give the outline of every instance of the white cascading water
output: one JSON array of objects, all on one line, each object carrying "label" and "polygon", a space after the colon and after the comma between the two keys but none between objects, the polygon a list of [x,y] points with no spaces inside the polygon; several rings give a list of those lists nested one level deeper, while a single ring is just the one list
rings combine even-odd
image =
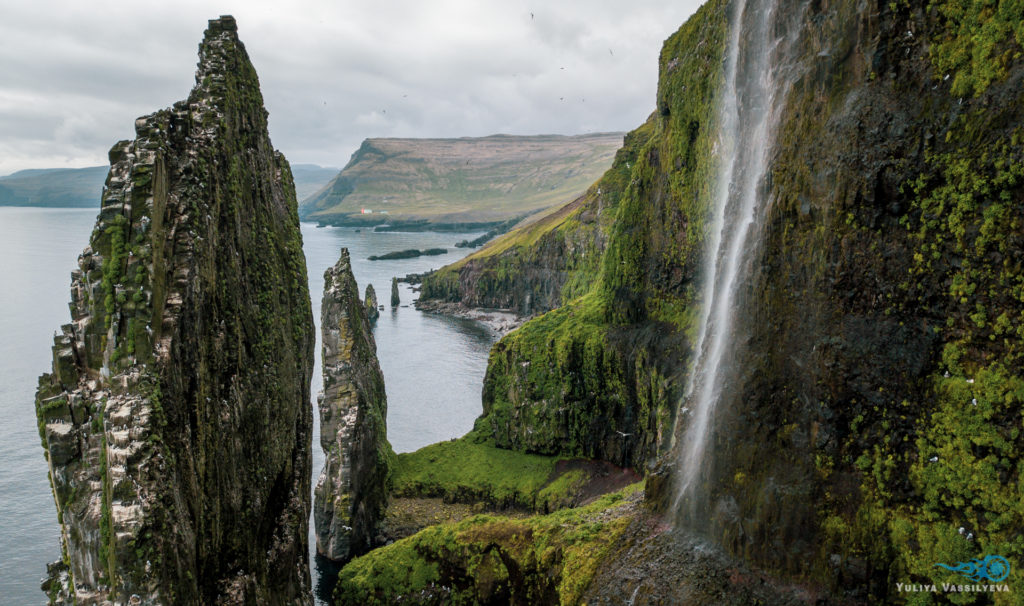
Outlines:
[{"label": "white cascading water", "polygon": [[700,326],[688,381],[677,419],[677,432],[685,423],[685,431],[680,439],[674,510],[678,512],[691,495],[706,464],[705,453],[713,425],[714,412],[729,378],[736,339],[737,292],[750,272],[751,252],[757,248],[761,220],[767,208],[763,183],[783,97],[776,57],[780,41],[772,36],[777,0],[733,0],[718,119],[719,133],[715,148],[718,166],[703,273]]}]

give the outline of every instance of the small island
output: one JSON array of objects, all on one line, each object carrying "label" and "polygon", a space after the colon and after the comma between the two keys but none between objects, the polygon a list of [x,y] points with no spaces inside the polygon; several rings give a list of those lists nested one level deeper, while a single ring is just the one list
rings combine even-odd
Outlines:
[{"label": "small island", "polygon": [[381,255],[371,255],[367,259],[373,261],[380,260],[390,260],[414,258],[421,256],[434,256],[446,254],[449,250],[442,248],[431,248],[422,250],[414,249],[410,249],[392,252]]}]

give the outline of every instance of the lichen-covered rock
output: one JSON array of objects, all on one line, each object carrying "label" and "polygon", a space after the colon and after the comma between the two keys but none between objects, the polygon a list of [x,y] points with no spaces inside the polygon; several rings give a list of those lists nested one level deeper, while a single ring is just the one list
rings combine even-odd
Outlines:
[{"label": "lichen-covered rock", "polygon": [[372,546],[385,513],[390,487],[390,468],[391,450],[386,437],[387,404],[383,376],[376,357],[376,348],[366,308],[359,298],[358,288],[352,272],[348,250],[343,248],[338,262],[326,271],[321,316],[324,391],[318,398],[321,431],[320,442],[327,459],[314,490],[314,518],[318,553],[333,560],[346,560],[367,550]]},{"label": "lichen-covered rock", "polygon": [[257,76],[237,35],[233,17],[211,20],[200,47],[196,83],[187,100],[135,121],[136,140],[118,142],[110,151],[111,165],[95,230],[72,275],[71,321],[55,339],[53,372],[40,378],[36,407],[69,568],[55,567],[46,589],[55,603],[98,604],[309,604],[312,600],[308,567],[311,416],[309,401],[314,335],[293,183],[287,160],[271,146]]},{"label": "lichen-covered rock", "polygon": [[393,277],[391,284],[391,305],[393,308],[400,306],[400,298],[399,293],[398,282],[397,277]]},{"label": "lichen-covered rock", "polygon": [[364,302],[368,318],[371,323],[375,322],[379,316],[378,301],[372,284],[367,284],[365,291]]}]

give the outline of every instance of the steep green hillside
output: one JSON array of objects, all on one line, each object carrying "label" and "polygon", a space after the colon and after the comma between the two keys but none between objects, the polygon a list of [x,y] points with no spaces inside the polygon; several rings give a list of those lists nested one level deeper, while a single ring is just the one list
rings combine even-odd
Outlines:
[{"label": "steep green hillside", "polygon": [[[718,87],[725,18],[722,6],[714,2],[703,8],[664,45],[658,113],[629,135],[611,170],[581,200],[542,221],[509,234],[456,265],[437,272],[424,281],[423,296],[530,311],[542,311],[560,306],[503,338],[491,351],[484,387],[484,414],[477,422],[477,430],[493,435],[498,446],[532,452],[603,459],[642,470],[667,448],[677,400],[674,394],[684,376],[688,345],[686,333],[693,323],[693,283],[710,189],[711,159],[709,152],[715,132],[713,104]],[[522,293],[535,294],[536,305],[529,309]],[[683,64],[674,56],[685,48]]]},{"label": "steep green hillside", "polygon": [[621,194],[629,182],[632,165],[655,129],[653,119],[643,126],[627,134],[608,171],[582,195],[570,203],[527,221],[522,226],[490,242],[482,249],[423,278],[420,302],[457,302],[469,307],[512,309],[525,316],[550,310],[587,292],[597,277],[601,258]]},{"label": "steep green hillside", "polygon": [[480,138],[442,139],[367,139],[346,166],[327,187],[303,202],[300,212],[304,219],[332,225],[402,225],[408,227],[489,226],[555,206],[575,198],[607,169],[616,150],[622,143],[621,132],[573,136],[514,136],[498,135]]}]

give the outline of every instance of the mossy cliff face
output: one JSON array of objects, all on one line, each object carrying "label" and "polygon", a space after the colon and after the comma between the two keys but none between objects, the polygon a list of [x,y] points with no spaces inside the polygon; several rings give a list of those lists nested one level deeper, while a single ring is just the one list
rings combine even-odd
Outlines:
[{"label": "mossy cliff face", "polygon": [[[626,145],[611,170],[590,194],[600,189],[606,215],[597,228],[578,221],[577,216],[593,211],[599,197],[589,198],[563,222],[550,225],[544,233],[531,236],[511,258],[527,260],[554,240],[571,241],[579,230],[606,234],[607,243],[591,248],[581,261],[558,261],[590,267],[567,275],[558,291],[564,304],[507,335],[492,350],[484,387],[484,412],[476,429],[493,435],[497,446],[540,453],[597,458],[644,470],[670,443],[677,388],[685,377],[689,330],[693,324],[694,278],[702,244],[713,167],[710,152],[715,134],[714,98],[718,87],[726,19],[724,3],[712,2],[706,5],[665,44],[657,111],[644,125],[626,137]],[[502,265],[501,239],[480,253],[480,264]],[[514,232],[505,238],[525,238],[530,232]],[[449,269],[440,271],[434,280],[443,279]],[[524,279],[515,274],[511,284]]]},{"label": "mossy cliff face", "polygon": [[345,560],[368,550],[372,545],[385,510],[390,489],[390,464],[391,450],[386,438],[386,394],[366,306],[360,300],[347,249],[342,249],[338,262],[326,271],[321,317],[324,388],[318,399],[320,419],[320,442],[327,459],[314,490],[314,518],[318,553],[333,560]]},{"label": "mossy cliff face", "polygon": [[[1024,311],[1024,103],[1023,27],[1017,4],[824,1],[802,3],[792,68],[799,76],[787,93],[763,189],[768,203],[760,247],[741,290],[735,380],[717,412],[702,480],[704,522],[698,530],[755,566],[864,602],[898,601],[896,582],[950,583],[958,578],[932,565],[999,553],[1015,563],[1008,584],[1018,582],[1024,512],[1020,504],[1022,371]],[[708,235],[707,219],[715,171],[716,105],[727,21],[726,2],[710,2],[664,44],[656,110],[618,202],[598,271],[586,292],[505,337],[492,351],[478,431],[491,433],[499,446],[546,453],[568,452],[642,463],[669,449],[671,418],[680,400],[698,308],[694,287]],[[667,511],[674,496],[674,450],[649,478],[647,499]],[[964,604],[991,598],[983,593],[952,597]],[[526,259],[543,237],[542,233],[519,254]]]},{"label": "mossy cliff face", "polygon": [[[844,4],[811,6],[804,43],[807,75],[792,92],[772,173],[772,196],[764,261],[750,286],[761,298],[750,317],[751,367],[740,401],[755,404],[733,414],[722,424],[720,450],[735,453],[716,472],[720,504],[735,498],[739,511],[771,511],[757,527],[723,520],[723,536],[730,545],[762,561],[780,556],[750,545],[750,533],[766,532],[775,540],[814,533],[815,543],[791,542],[782,567],[807,573],[807,554],[816,553],[814,573],[870,600],[892,600],[896,581],[950,582],[955,577],[932,565],[998,553],[1018,563],[1024,551],[1019,534],[1024,515],[1019,499],[1009,497],[1022,467],[1020,427],[1024,241],[1021,215],[1024,208],[1024,116],[1021,12],[981,8],[985,3],[934,3],[927,8],[896,1],[871,11]],[[753,422],[764,432],[777,430],[775,444],[732,438]],[[956,596],[961,604],[987,600],[987,596]],[[772,479],[772,490],[754,491]]]},{"label": "mossy cliff face", "polygon": [[83,604],[118,603],[171,604],[311,604],[307,549],[312,411],[309,405],[314,336],[293,184],[288,163],[271,145],[257,77],[229,16],[211,21],[200,48],[196,84],[187,100],[136,121],[136,140],[117,143],[110,152],[111,166],[95,231],[72,277],[72,320],[55,340],[53,373],[41,376],[36,406],[62,533],[66,571],[48,585],[54,602]]},{"label": "mossy cliff face", "polygon": [[[1022,507],[1012,494],[1020,468],[1021,341],[1022,209],[1022,79],[1019,14],[1010,19],[1000,11],[981,11],[972,30],[956,3],[935,3],[928,9],[902,2],[865,6],[849,2],[808,2],[793,67],[800,75],[787,97],[765,186],[768,205],[762,249],[740,296],[742,308],[737,363],[741,371],[729,399],[721,403],[704,474],[706,532],[736,555],[778,574],[816,581],[842,594],[871,602],[894,600],[896,582],[942,583],[957,580],[933,563],[965,561],[993,552],[1019,559]],[[989,78],[985,67],[965,60],[950,68],[944,56],[970,56],[983,48],[998,57],[999,73]],[[670,485],[656,475],[649,486],[650,499],[666,505],[672,497]],[[988,83],[964,92],[957,83],[981,79]],[[970,594],[955,599],[966,603],[989,598]],[[627,288],[623,297],[650,291]]]}]

